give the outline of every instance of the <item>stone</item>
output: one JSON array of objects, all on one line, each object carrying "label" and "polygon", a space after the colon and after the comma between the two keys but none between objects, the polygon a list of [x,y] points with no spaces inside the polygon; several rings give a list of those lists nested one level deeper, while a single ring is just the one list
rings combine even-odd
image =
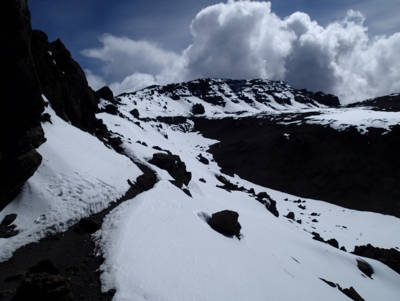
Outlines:
[{"label": "stone", "polygon": [[400,274],[400,252],[393,248],[389,249],[380,248],[372,246],[371,243],[363,246],[356,246],[352,253],[356,255],[365,257],[377,260],[383,263],[395,271]]},{"label": "stone", "polygon": [[339,248],[339,244],[337,240],[333,238],[328,240],[327,239],[326,243],[336,248]]},{"label": "stone", "polygon": [[192,114],[197,115],[204,114],[205,112],[204,106],[203,105],[198,103],[199,104],[194,104],[192,107],[191,112],[192,110]]},{"label": "stone", "polygon": [[191,179],[191,173],[187,171],[185,163],[181,161],[180,157],[176,155],[163,153],[154,153],[152,159],[148,162],[155,165],[162,169],[166,170],[175,180],[173,184],[180,188],[181,188],[183,184],[187,186]]},{"label": "stone", "polygon": [[356,259],[357,263],[357,266],[359,269],[361,271],[366,275],[371,278],[373,277],[371,277],[374,272],[374,271],[371,265],[365,261],[361,259]]},{"label": "stone", "polygon": [[12,224],[15,220],[17,218],[17,214],[9,214],[5,216],[1,223],[1,226],[8,226]]},{"label": "stone", "polygon": [[285,217],[289,219],[294,220],[295,218],[295,214],[293,212],[289,212]]},{"label": "stone", "polygon": [[223,210],[225,211],[218,212],[213,214],[208,222],[211,228],[212,228],[216,231],[224,235],[230,236],[234,236],[239,237],[241,228],[240,222],[239,224],[238,219],[239,215],[237,212],[228,210]]},{"label": "stone", "polygon": [[199,154],[198,158],[197,159],[202,163],[206,165],[210,164],[209,163],[209,160],[206,158],[201,155],[203,154]]}]

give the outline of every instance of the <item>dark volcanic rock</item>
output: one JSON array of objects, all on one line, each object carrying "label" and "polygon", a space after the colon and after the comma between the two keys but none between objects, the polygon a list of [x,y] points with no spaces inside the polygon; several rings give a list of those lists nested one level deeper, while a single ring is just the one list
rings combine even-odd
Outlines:
[{"label": "dark volcanic rock", "polygon": [[106,100],[110,102],[111,103],[117,103],[116,98],[115,100],[114,95],[110,88],[107,86],[105,86],[103,87],[97,91],[96,92],[96,96],[99,100],[101,98]]},{"label": "dark volcanic rock", "polygon": [[[199,130],[205,137],[217,140],[221,142],[211,146],[210,151],[224,174],[230,175],[237,174],[242,178],[260,185],[306,198],[319,199],[348,208],[388,214],[400,217],[400,185],[398,185],[400,172],[400,156],[397,156],[397,151],[400,147],[400,126],[393,126],[390,132],[383,134],[381,130],[370,128],[368,134],[361,134],[353,127],[340,131],[324,126],[302,122],[310,113],[301,113],[294,115],[282,113],[278,117],[265,115],[258,118],[240,118],[208,119],[197,117],[192,117],[195,123],[195,130]],[[285,118],[289,118],[294,122],[282,124]]]},{"label": "dark volcanic rock", "polygon": [[[256,199],[260,202],[265,205],[265,206],[274,216],[279,217],[279,213],[276,207],[276,201],[271,198],[266,192],[261,192],[257,194]],[[251,193],[250,190],[249,193]],[[254,189],[253,192],[254,194]]]},{"label": "dark volcanic rock", "polygon": [[206,165],[210,164],[209,163],[209,160],[206,158],[201,154],[199,154],[198,159],[200,162]]},{"label": "dark volcanic rock", "polygon": [[49,44],[47,36],[43,31],[34,30],[32,36],[32,52],[41,88],[44,94],[50,102],[57,115],[66,121],[70,121],[73,125],[83,130],[93,133],[97,130],[98,122],[94,114],[98,112],[99,95],[103,95],[109,96],[106,88],[102,88],[99,93],[94,92],[89,86],[84,72],[76,61],[74,61],[70,53],[59,39]]},{"label": "dark volcanic rock", "polygon": [[336,248],[339,248],[339,244],[337,240],[333,238],[328,240],[327,239],[326,243]]},{"label": "dark volcanic rock", "polygon": [[365,261],[360,259],[356,259],[357,263],[357,266],[359,269],[361,271],[366,275],[371,278],[371,277],[374,272],[374,271],[371,265]]},{"label": "dark volcanic rock", "polygon": [[351,287],[348,289],[346,288],[342,290],[343,293],[351,299],[355,301],[364,301],[366,300],[362,298],[353,287]]},{"label": "dark volcanic rock", "polygon": [[393,248],[389,249],[386,249],[375,247],[370,244],[362,246],[356,246],[353,252],[353,254],[373,259],[377,260],[383,263],[388,266],[395,271],[400,274],[400,252]]},{"label": "dark volcanic rock", "polygon": [[70,281],[68,279],[58,275],[50,275],[46,273],[42,273],[38,274],[35,274],[32,276],[25,279],[18,288],[16,294],[11,300],[14,301],[38,300],[45,301],[71,301],[75,300],[72,294]]},{"label": "dark volcanic rock", "polygon": [[295,214],[293,212],[289,212],[285,217],[289,219],[294,220],[295,218]]},{"label": "dark volcanic rock", "polygon": [[41,96],[42,92],[35,69],[35,65],[31,52],[31,39],[32,31],[30,21],[30,13],[27,6],[27,0],[16,1],[10,0],[0,1],[0,74],[2,79],[0,83],[0,90],[2,94],[0,104],[0,211],[4,208],[18,193],[23,184],[32,176],[40,164],[42,159],[35,149],[45,141],[44,134],[40,124],[42,113],[44,109],[44,103]]},{"label": "dark volcanic rock", "polygon": [[186,171],[186,166],[184,162],[182,162],[179,156],[170,154],[160,153],[155,153],[149,163],[156,165],[160,168],[165,170],[175,179],[174,184],[179,187],[182,187],[183,184],[188,185],[191,179],[191,172]]},{"label": "dark volcanic rock", "polygon": [[238,219],[239,215],[237,212],[228,210],[223,210],[225,211],[218,212],[213,214],[208,222],[211,228],[220,233],[229,236],[235,236],[239,237],[241,228],[240,222],[239,224]]},{"label": "dark volcanic rock", "polygon": [[191,110],[194,115],[198,115],[206,113],[205,112],[204,106],[201,104],[195,104],[193,105]]},{"label": "dark volcanic rock", "polygon": [[1,223],[1,226],[8,226],[12,224],[15,220],[17,218],[17,214],[9,214],[5,216]]},{"label": "dark volcanic rock", "polygon": [[30,268],[29,267],[29,272],[33,274],[44,273],[55,275],[57,275],[59,271],[58,268],[56,268],[51,260],[47,259],[48,260],[43,260],[41,261],[36,265]]}]

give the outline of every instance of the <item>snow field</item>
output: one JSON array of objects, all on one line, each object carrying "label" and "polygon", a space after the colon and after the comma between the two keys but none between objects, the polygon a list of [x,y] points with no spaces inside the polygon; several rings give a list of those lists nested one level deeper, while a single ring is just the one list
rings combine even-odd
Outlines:
[{"label": "snow field", "polygon": [[[224,176],[233,183],[258,192],[265,191],[276,201],[280,217],[276,218],[247,193],[235,191],[229,192],[215,186],[222,185],[215,176],[221,173],[215,161],[206,166],[195,159],[199,153],[211,160],[211,155],[206,152],[207,148],[216,141],[205,139],[197,133],[184,133],[176,130],[175,126],[162,125],[161,130],[155,122],[141,122],[139,127],[122,118],[101,113],[102,118],[109,128],[123,136],[125,150],[143,161],[150,159],[157,150],[151,148],[156,145],[179,156],[193,175],[189,187],[193,197],[189,197],[169,182],[171,178],[165,171],[153,166],[160,180],[154,188],[125,203],[112,211],[105,221],[102,229],[95,234],[99,254],[103,254],[105,261],[101,268],[102,290],[117,289],[113,300],[292,300],[349,300],[336,288],[332,288],[318,278],[323,278],[338,284],[344,289],[353,286],[360,295],[367,300],[397,300],[400,295],[399,275],[378,261],[362,258],[376,270],[371,279],[363,275],[357,267],[356,256],[312,239],[311,231],[318,232],[325,239],[335,238],[351,252],[356,245],[370,243],[376,246],[388,248],[400,246],[400,241],[397,234],[400,227],[400,221],[396,218],[374,213],[350,210],[316,200],[305,199],[306,210],[302,210],[292,201],[300,198],[249,183],[237,177]],[[238,211],[243,235],[241,240],[224,236],[211,229],[200,215],[208,215],[226,209]],[[303,221],[301,225],[282,217],[292,210]],[[318,213],[317,222],[312,223],[310,217],[312,212]],[[126,117],[133,107],[126,105],[123,110]],[[135,143],[136,139],[145,142],[148,147]],[[205,179],[206,183],[200,182],[200,178]]]}]

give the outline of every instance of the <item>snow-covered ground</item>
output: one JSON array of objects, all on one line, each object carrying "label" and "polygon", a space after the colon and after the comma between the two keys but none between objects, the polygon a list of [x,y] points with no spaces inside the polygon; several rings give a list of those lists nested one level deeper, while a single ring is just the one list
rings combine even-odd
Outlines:
[{"label": "snow-covered ground", "polygon": [[18,197],[4,209],[0,213],[0,221],[8,214],[17,213],[17,218],[14,223],[19,231],[18,235],[5,239],[0,239],[0,262],[9,259],[15,250],[28,243],[37,241],[49,234],[63,231],[75,223],[81,218],[100,211],[119,198],[129,189],[128,179],[133,182],[142,172],[129,159],[104,146],[97,138],[72,126],[58,117],[50,107],[45,110],[50,114],[52,123],[43,123],[43,127],[47,140],[37,151],[44,157],[37,171],[27,182]]},{"label": "snow-covered ground", "polygon": [[[372,279],[364,275],[357,267],[356,256],[312,239],[312,232],[317,232],[326,240],[334,238],[350,252],[357,245],[371,244],[383,248],[400,248],[400,220],[392,216],[346,209],[317,200],[301,199],[304,209],[299,208],[298,197],[256,185],[237,177],[224,176],[231,182],[247,189],[253,188],[257,193],[266,191],[277,203],[278,219],[249,193],[236,191],[229,192],[217,187],[220,169],[206,149],[215,142],[194,132],[191,120],[178,126],[159,123],[155,119],[163,109],[163,103],[140,102],[129,97],[123,97],[119,109],[125,118],[104,113],[98,114],[111,131],[121,137],[126,153],[145,163],[158,151],[155,146],[180,156],[193,177],[188,186],[192,198],[169,182],[172,178],[167,172],[149,164],[160,179],[154,188],[118,206],[106,218],[101,229],[94,236],[98,252],[106,258],[101,269],[102,291],[117,289],[113,301],[132,300],[210,300],[344,300],[350,300],[343,293],[323,282],[320,278],[339,284],[343,288],[353,287],[366,300],[398,301],[400,297],[400,275],[378,261],[362,258],[374,268]],[[37,240],[48,232],[61,231],[80,218],[100,210],[119,197],[128,189],[127,179],[134,181],[141,172],[130,160],[107,148],[95,138],[67,124],[48,109],[54,124],[43,124],[48,141],[38,149],[45,159],[38,171],[28,182],[20,196],[0,213],[0,219],[8,213],[18,213],[17,225],[21,232],[13,238],[0,239],[1,259],[6,260],[15,249],[29,242]],[[205,220],[207,216],[225,209],[238,211],[242,236],[241,240],[224,236],[211,229]],[[191,106],[167,101],[170,112],[164,116],[188,115]],[[135,119],[129,112],[137,107],[142,117],[152,118],[146,121]],[[283,217],[290,211],[295,212],[296,220],[301,219],[301,224]],[[211,164],[206,165],[197,160],[199,154],[209,159]],[[160,109],[148,108],[150,103]],[[210,113],[216,109],[210,105]],[[335,117],[326,115],[329,120]]]}]

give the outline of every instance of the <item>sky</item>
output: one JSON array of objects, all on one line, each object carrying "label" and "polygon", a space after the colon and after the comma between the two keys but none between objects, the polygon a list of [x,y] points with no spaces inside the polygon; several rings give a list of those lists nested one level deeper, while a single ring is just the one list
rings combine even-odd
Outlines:
[{"label": "sky", "polygon": [[95,91],[104,85],[109,85],[115,94],[134,91],[153,84],[164,84],[191,80],[202,77],[245,79],[260,78],[286,81],[293,87],[336,94],[344,104],[376,96],[400,92],[400,57],[397,53],[400,48],[400,22],[398,18],[399,0],[336,0],[318,1],[314,0],[246,1],[178,0],[161,2],[152,0],[126,1],[116,0],[111,2],[103,0],[70,1],[48,0],[32,1],[28,3],[32,14],[33,29],[41,29],[47,33],[50,41],[60,38],[71,52],[73,57],[86,72],[89,83]]}]

